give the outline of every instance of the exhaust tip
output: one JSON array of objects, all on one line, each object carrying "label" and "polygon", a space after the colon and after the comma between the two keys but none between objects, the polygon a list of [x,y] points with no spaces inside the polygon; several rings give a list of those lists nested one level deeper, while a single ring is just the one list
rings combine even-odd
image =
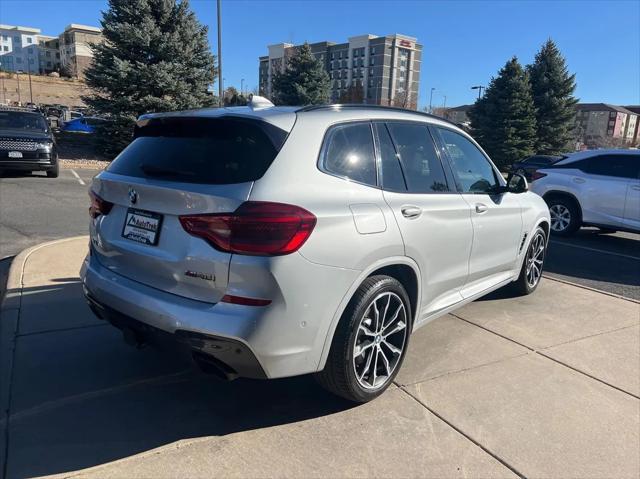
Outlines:
[{"label": "exhaust tip", "polygon": [[211,356],[197,352],[193,352],[192,355],[194,361],[201,371],[206,374],[211,375],[221,380],[230,381],[237,379],[239,375],[236,371],[226,364]]},{"label": "exhaust tip", "polygon": [[147,343],[141,335],[132,328],[123,328],[122,331],[124,341],[129,345],[134,347],[137,349],[141,349],[145,347]]}]

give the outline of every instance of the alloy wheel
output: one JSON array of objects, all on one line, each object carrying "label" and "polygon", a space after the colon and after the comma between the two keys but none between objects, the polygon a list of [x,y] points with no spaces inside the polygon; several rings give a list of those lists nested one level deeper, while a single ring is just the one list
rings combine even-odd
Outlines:
[{"label": "alloy wheel", "polygon": [[406,343],[407,333],[407,313],[402,299],[396,294],[392,292],[386,292],[380,294],[370,303],[359,323],[353,350],[353,366],[358,383],[365,389],[378,389],[384,386],[390,379],[400,361]]},{"label": "alloy wheel", "polygon": [[546,242],[544,234],[539,231],[532,240],[525,260],[526,262],[526,277],[529,287],[534,288],[541,278],[545,252]]},{"label": "alloy wheel", "polygon": [[571,213],[567,207],[561,204],[555,204],[549,208],[551,220],[551,229],[557,232],[561,232],[567,229],[571,221]]}]

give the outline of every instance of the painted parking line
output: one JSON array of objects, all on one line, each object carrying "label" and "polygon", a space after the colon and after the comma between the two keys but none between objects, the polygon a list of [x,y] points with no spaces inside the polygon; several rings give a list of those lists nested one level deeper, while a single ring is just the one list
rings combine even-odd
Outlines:
[{"label": "painted parking line", "polygon": [[77,173],[74,169],[70,169],[70,170],[73,175],[78,181],[82,186],[86,186],[86,184],[84,181]]},{"label": "painted parking line", "polygon": [[620,257],[637,261],[640,261],[640,257],[609,251],[601,249],[578,245],[561,241],[553,240],[552,239],[551,244],[565,246],[584,250],[588,251],[601,253]]}]

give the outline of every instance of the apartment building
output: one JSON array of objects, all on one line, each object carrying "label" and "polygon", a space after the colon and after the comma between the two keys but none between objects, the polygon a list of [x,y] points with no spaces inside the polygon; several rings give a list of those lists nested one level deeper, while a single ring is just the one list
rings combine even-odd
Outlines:
[{"label": "apartment building", "polygon": [[59,38],[55,36],[38,35],[39,62],[39,72],[45,74],[53,72],[58,72],[60,69],[60,57]]},{"label": "apartment building", "polygon": [[637,147],[640,147],[640,105],[627,105],[623,107],[630,111],[638,116],[636,120],[635,129],[633,136],[633,140],[632,144]]},{"label": "apartment building", "polygon": [[38,42],[38,37],[41,31],[36,28],[0,24],[0,69],[7,71],[21,71],[34,73],[38,73],[40,66]]},{"label": "apartment building", "polygon": [[583,103],[576,105],[576,132],[579,141],[589,146],[621,146],[633,144],[639,115],[621,106],[599,103]]},{"label": "apartment building", "polygon": [[[398,34],[379,36],[368,34],[348,38],[348,42],[338,44],[326,41],[309,44],[316,59],[322,62],[331,80],[331,102],[337,102],[352,87],[358,85],[362,87],[363,103],[396,106],[417,109],[418,95],[422,57],[422,45],[418,44],[416,38]],[[295,55],[301,46],[288,43],[268,45],[268,55],[259,57],[259,90],[261,95],[272,97],[272,81],[275,74],[284,70],[288,57]]]},{"label": "apartment building", "polygon": [[60,62],[61,71],[65,74],[74,77],[82,78],[87,67],[90,65],[93,55],[90,44],[101,43],[103,40],[101,29],[96,27],[77,24],[69,24],[59,38]]}]

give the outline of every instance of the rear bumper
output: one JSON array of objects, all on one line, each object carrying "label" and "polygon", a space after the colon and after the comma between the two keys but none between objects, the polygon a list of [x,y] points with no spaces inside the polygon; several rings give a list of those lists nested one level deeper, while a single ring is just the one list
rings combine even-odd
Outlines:
[{"label": "rear bumper", "polygon": [[144,323],[119,312],[101,303],[93,297],[88,289],[84,287],[84,294],[90,308],[99,318],[107,321],[124,332],[132,332],[138,340],[151,343],[168,341],[177,341],[190,350],[197,362],[205,365],[213,363],[218,371],[223,371],[229,379],[238,376],[259,379],[267,379],[266,374],[259,362],[248,346],[240,341],[182,330],[177,330],[172,334]]},{"label": "rear bumper", "polygon": [[189,344],[192,349],[220,360],[235,370],[240,376],[274,378],[305,374],[317,371],[330,324],[343,297],[357,277],[358,271],[324,266],[309,262],[300,255],[294,254],[277,258],[237,257],[239,262],[233,261],[231,277],[252,278],[252,283],[263,284],[265,291],[244,294],[240,284],[229,283],[230,294],[273,299],[273,303],[263,307],[248,306],[226,303],[207,303],[172,294],[137,282],[113,272],[102,265],[95,255],[89,255],[83,264],[81,278],[90,303],[113,312],[112,316],[123,319],[137,327],[141,325],[170,334],[175,340]]}]

